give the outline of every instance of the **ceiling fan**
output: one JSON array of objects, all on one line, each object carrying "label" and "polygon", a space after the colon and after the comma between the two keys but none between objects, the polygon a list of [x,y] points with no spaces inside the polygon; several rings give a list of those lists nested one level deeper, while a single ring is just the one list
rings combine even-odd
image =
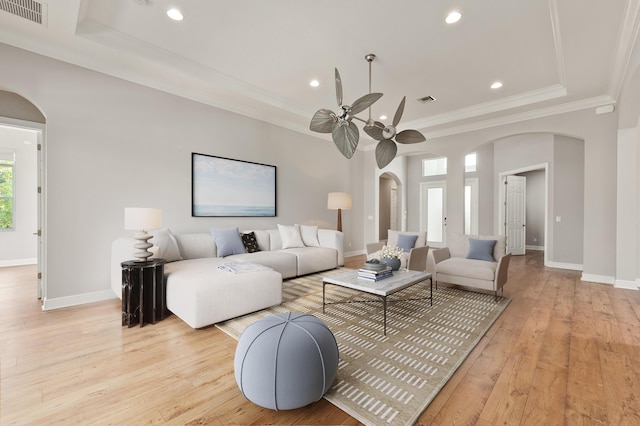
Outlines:
[{"label": "ceiling fan", "polygon": [[[417,130],[405,130],[398,132],[396,128],[401,119],[404,109],[406,97],[403,98],[396,112],[391,125],[385,126],[382,122],[371,120],[371,106],[384,94],[380,93],[371,93],[371,63],[375,58],[375,54],[367,54],[365,58],[369,64],[369,93],[357,99],[351,106],[343,104],[343,95],[341,77],[336,67],[335,71],[336,93],[338,108],[338,113],[325,109],[318,110],[314,115],[310,124],[310,130],[321,133],[331,133],[335,145],[344,156],[349,159],[354,155],[359,139],[359,132],[357,126],[351,121],[355,119],[365,123],[364,130],[369,136],[378,141],[376,148],[376,161],[379,168],[384,168],[394,159],[397,153],[397,143],[408,144],[423,142],[427,139]],[[355,115],[369,108],[369,117],[366,121]]]}]

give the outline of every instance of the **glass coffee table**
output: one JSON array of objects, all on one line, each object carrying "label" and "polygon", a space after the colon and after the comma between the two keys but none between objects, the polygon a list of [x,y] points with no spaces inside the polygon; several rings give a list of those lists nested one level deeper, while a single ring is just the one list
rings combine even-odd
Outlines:
[{"label": "glass coffee table", "polygon": [[[429,299],[432,307],[433,303],[433,282],[431,273],[408,270],[393,271],[393,276],[377,281],[372,281],[364,279],[358,277],[358,271],[353,270],[333,276],[327,277],[323,277],[323,314],[325,311],[325,305],[348,303],[358,303],[377,302],[377,300],[353,300],[338,302],[326,302],[325,293],[325,288],[327,284],[348,288],[377,296],[381,298],[383,305],[383,325],[384,333],[386,336],[386,317],[387,303],[412,300],[424,300]],[[393,294],[419,283],[430,280],[430,296],[422,298],[398,299],[390,300],[386,299]]]}]

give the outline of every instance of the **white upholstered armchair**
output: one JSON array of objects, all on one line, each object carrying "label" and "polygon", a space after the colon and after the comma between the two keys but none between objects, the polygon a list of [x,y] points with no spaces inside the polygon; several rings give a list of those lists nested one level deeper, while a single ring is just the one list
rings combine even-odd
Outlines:
[{"label": "white upholstered armchair", "polygon": [[388,230],[388,240],[367,244],[367,260],[377,257],[378,252],[386,245],[394,247],[402,247],[405,253],[401,260],[401,266],[410,270],[423,271],[427,270],[427,257],[429,248],[426,244],[427,240],[426,232],[403,232],[392,230]]}]

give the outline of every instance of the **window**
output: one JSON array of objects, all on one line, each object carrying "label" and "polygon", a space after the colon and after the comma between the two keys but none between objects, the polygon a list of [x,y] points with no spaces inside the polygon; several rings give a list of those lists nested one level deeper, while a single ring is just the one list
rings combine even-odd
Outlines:
[{"label": "window", "polygon": [[423,177],[433,176],[446,175],[447,173],[447,157],[438,158],[426,159],[423,160]]},{"label": "window", "polygon": [[477,235],[478,231],[478,186],[479,182],[478,178],[469,178],[465,180],[464,195],[464,231],[466,235]]},{"label": "window", "polygon": [[467,154],[465,157],[465,172],[474,172],[477,170],[476,165],[477,156],[475,152],[473,153]]},{"label": "window", "polygon": [[0,229],[13,229],[14,225],[14,169],[14,160],[15,156],[13,152],[0,151]]}]

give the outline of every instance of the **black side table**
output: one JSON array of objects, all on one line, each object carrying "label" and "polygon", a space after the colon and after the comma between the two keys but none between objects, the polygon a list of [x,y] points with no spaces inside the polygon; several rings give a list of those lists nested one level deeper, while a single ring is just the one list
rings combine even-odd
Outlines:
[{"label": "black side table", "polygon": [[122,269],[122,326],[127,325],[129,328],[139,323],[141,328],[147,322],[154,323],[165,318],[166,306],[164,274],[165,259],[151,259],[146,261],[126,261],[121,263]]}]

